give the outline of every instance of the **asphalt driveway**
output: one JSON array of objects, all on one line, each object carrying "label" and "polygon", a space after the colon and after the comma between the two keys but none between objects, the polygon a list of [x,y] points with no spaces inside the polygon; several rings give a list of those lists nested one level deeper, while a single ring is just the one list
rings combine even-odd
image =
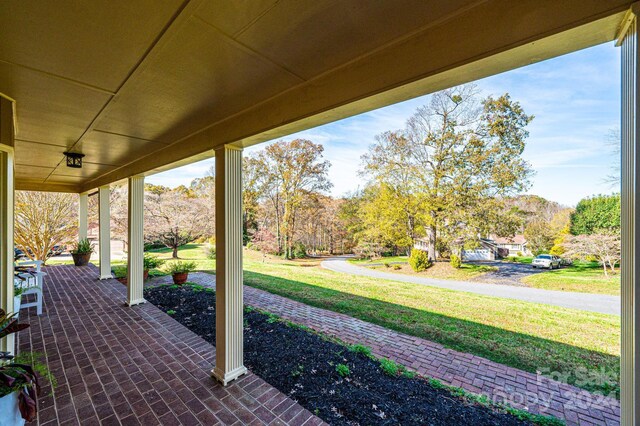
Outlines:
[{"label": "asphalt driveway", "polygon": [[530,275],[536,274],[546,271],[539,269],[535,269],[529,264],[525,264],[513,262],[491,261],[484,262],[469,262],[481,265],[493,266],[498,268],[498,271],[489,272],[473,280],[475,281],[494,284],[506,285],[523,286],[521,279]]}]

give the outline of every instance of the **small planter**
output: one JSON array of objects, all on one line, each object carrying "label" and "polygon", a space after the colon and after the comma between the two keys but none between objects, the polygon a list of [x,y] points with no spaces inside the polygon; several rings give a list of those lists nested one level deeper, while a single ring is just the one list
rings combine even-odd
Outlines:
[{"label": "small planter", "polygon": [[149,275],[149,270],[147,269],[145,269],[143,273],[143,281],[146,281],[148,279]]},{"label": "small planter", "polygon": [[121,283],[126,286],[128,283],[128,279],[125,275],[125,277],[118,277],[115,279]]},{"label": "small planter", "polygon": [[3,413],[0,416],[0,426],[23,426],[25,422],[21,415],[18,404],[18,392],[13,392],[1,398],[0,399],[0,413]]},{"label": "small planter", "polygon": [[91,253],[71,253],[73,258],[74,264],[74,265],[78,267],[85,266],[88,264],[91,256]]},{"label": "small planter", "polygon": [[172,276],[174,284],[178,285],[182,285],[183,284],[187,281],[188,277],[188,272],[183,272],[185,273],[176,273],[172,274]]}]

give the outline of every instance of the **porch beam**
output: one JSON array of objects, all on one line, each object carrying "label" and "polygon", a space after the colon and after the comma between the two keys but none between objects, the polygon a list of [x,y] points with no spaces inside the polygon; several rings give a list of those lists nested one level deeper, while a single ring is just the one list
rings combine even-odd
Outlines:
[{"label": "porch beam", "polygon": [[146,302],[143,296],[143,273],[144,237],[143,233],[144,191],[144,176],[136,176],[128,178],[128,288],[126,305],[131,306]]},{"label": "porch beam", "polygon": [[87,238],[88,234],[88,192],[83,192],[79,194],[78,213],[78,240],[83,240]]},{"label": "porch beam", "polygon": [[216,216],[215,220],[216,238],[216,365],[212,372],[213,376],[224,385],[248,372],[243,363],[243,299],[242,238],[242,149],[227,145],[215,150],[215,206]]},{"label": "porch beam", "polygon": [[[14,103],[0,95],[0,307],[7,312],[13,312],[14,306],[13,302],[14,246],[14,156],[13,143],[15,131],[13,114],[14,108]],[[10,335],[0,340],[0,351],[15,352],[15,335]]]},{"label": "porch beam", "polygon": [[104,186],[99,188],[98,192],[99,202],[99,254],[100,274],[99,279],[105,279],[112,278],[111,269],[111,260],[110,256],[111,248],[110,223],[110,186]]},{"label": "porch beam", "polygon": [[640,197],[635,196],[640,184],[639,168],[640,162],[640,141],[639,128],[640,98],[638,94],[640,50],[638,21],[639,3],[635,3],[620,24],[621,31],[617,38],[621,48],[622,94],[621,116],[622,156],[621,179],[621,226],[622,248],[621,277],[621,316],[622,324],[621,347],[621,426],[640,425],[640,410],[638,406],[640,395],[640,339],[638,339],[640,294],[637,287],[638,273],[636,266],[640,260],[640,250],[636,247],[640,242],[640,224],[636,221],[640,205]]}]

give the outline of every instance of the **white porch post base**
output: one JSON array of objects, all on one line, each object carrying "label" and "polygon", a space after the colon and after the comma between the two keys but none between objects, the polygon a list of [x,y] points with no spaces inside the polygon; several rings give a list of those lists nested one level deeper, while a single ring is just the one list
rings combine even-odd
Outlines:
[{"label": "white porch post base", "polygon": [[242,150],[231,146],[225,146],[215,151],[215,167],[216,251],[216,363],[212,373],[213,377],[225,385],[247,372],[243,364],[243,298],[242,237]]},{"label": "white porch post base", "polygon": [[225,386],[232,381],[245,374],[248,372],[247,367],[241,366],[231,371],[225,372],[220,370],[219,371],[217,367],[212,370],[212,376],[217,380],[224,386]]},{"label": "white porch post base", "polygon": [[144,278],[143,261],[144,249],[143,226],[144,190],[144,177],[140,176],[130,177],[128,181],[128,235],[129,242],[128,261],[128,269],[127,298],[126,305],[131,306],[137,305],[145,302],[143,295],[143,282]]},{"label": "white porch post base", "polygon": [[101,280],[113,278],[111,272],[111,260],[110,253],[111,249],[110,224],[110,190],[109,186],[99,187],[99,254],[100,272],[99,279]]}]

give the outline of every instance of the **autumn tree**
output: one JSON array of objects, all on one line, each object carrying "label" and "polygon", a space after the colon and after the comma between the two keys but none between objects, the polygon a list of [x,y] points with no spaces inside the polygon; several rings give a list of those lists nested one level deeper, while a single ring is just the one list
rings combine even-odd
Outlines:
[{"label": "autumn tree", "polygon": [[262,172],[262,178],[259,184],[261,189],[273,207],[276,217],[276,224],[278,243],[284,257],[291,259],[294,255],[294,240],[297,216],[306,196],[310,193],[326,191],[332,186],[328,179],[327,174],[331,163],[322,160],[323,146],[307,140],[297,139],[289,142],[281,141],[268,146],[255,157],[257,166]]},{"label": "autumn tree", "polygon": [[77,196],[61,193],[16,191],[15,196],[15,219],[14,236],[16,245],[31,259],[46,261],[52,248],[56,245],[69,243],[75,239],[77,231]]},{"label": "autumn tree", "polygon": [[507,93],[497,98],[489,97],[479,101],[476,86],[466,85],[434,93],[429,105],[419,108],[408,121],[405,129],[381,134],[363,157],[363,174],[372,183],[383,185],[420,205],[423,214],[417,216],[424,225],[429,247],[428,257],[435,260],[438,242],[443,230],[457,229],[478,234],[487,233],[492,222],[487,219],[486,214],[497,215],[496,206],[502,198],[528,189],[531,172],[530,165],[521,157],[528,134],[526,127],[533,117],[525,114],[519,103],[512,101]]}]

